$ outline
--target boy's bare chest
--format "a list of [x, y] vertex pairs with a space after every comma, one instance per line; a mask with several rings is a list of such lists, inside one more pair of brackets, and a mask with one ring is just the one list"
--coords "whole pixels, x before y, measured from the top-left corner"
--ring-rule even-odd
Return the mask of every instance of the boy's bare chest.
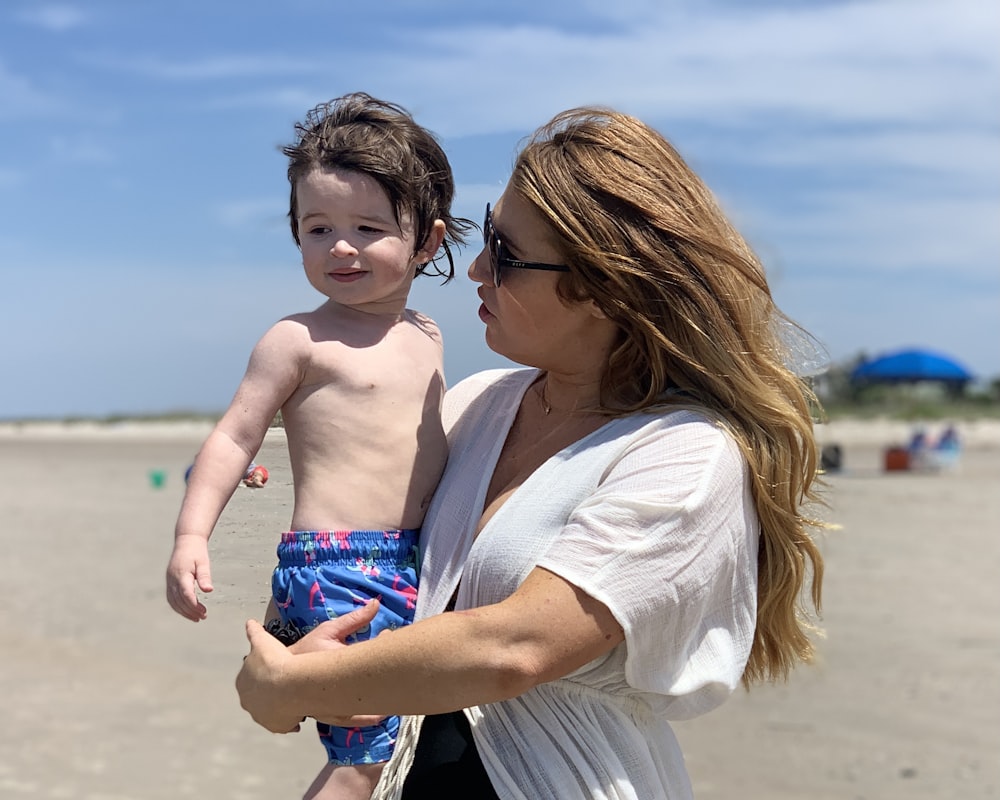
[[301, 384], [307, 391], [320, 386], [327, 386], [339, 391], [364, 395], [380, 395], [386, 393], [411, 394], [405, 389], [421, 389], [440, 376], [443, 367], [440, 348], [422, 337], [398, 336], [364, 347], [353, 346], [336, 341], [316, 343], [311, 350]]

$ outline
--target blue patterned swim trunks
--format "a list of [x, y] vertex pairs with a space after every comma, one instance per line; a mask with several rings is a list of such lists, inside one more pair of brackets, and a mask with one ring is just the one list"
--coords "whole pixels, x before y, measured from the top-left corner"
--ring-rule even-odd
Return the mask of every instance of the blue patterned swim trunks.
[[[278, 563], [272, 577], [272, 593], [283, 625], [305, 633], [323, 622], [350, 612], [377, 598], [381, 608], [370, 625], [349, 637], [349, 642], [371, 639], [384, 630], [402, 627], [412, 622], [417, 594], [418, 530], [357, 530], [353, 531], [300, 531], [283, 533], [277, 549]], [[340, 765], [385, 762], [391, 757], [399, 722], [397, 717], [389, 717], [378, 725], [358, 728], [342, 728], [317, 722], [317, 728], [331, 763]]]

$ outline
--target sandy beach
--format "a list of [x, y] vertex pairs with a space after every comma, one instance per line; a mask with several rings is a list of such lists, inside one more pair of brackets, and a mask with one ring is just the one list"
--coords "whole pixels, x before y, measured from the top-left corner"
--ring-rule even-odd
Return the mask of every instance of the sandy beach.
[[[0, 692], [4, 698], [0, 736], [0, 798], [79, 798], [83, 800], [154, 800], [170, 798], [298, 798], [321, 764], [322, 752], [312, 733], [275, 737], [256, 727], [239, 707], [232, 682], [245, 648], [243, 621], [263, 614], [277, 533], [287, 527], [293, 495], [282, 430], [271, 430], [257, 460], [271, 470], [265, 489], [237, 489], [212, 539], [215, 592], [208, 597], [209, 619], [196, 625], [173, 614], [163, 598], [163, 577], [186, 468], [207, 430], [204, 425], [53, 425], [0, 425], [0, 529], [5, 555], [0, 600], [7, 611], [0, 620]], [[842, 526], [822, 537], [827, 566], [819, 663], [798, 671], [787, 684], [737, 692], [720, 710], [676, 726], [699, 800], [854, 800], [994, 798], [1000, 795], [1000, 422], [965, 423], [959, 429], [965, 447], [958, 465], [942, 472], [883, 472], [882, 448], [907, 441], [910, 425], [843, 421], [820, 427], [820, 440], [843, 448], [843, 470], [829, 476], [827, 519]]]

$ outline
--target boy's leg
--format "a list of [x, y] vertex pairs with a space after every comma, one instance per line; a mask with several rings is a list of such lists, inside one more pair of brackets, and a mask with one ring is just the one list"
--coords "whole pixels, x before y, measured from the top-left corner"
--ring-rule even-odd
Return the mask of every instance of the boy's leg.
[[272, 594], [265, 612], [263, 623], [266, 627], [268, 623], [274, 620], [280, 621], [280, 615], [274, 598]]

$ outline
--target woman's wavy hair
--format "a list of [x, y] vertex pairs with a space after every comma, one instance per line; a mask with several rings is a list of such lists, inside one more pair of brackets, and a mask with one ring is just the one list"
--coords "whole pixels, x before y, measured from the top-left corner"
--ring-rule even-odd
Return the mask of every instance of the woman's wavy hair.
[[424, 274], [432, 263], [436, 274], [448, 281], [454, 276], [454, 263], [451, 248], [462, 244], [467, 233], [477, 227], [471, 221], [451, 216], [451, 206], [454, 196], [454, 179], [449, 161], [433, 134], [418, 124], [404, 108], [358, 91], [316, 106], [295, 126], [296, 142], [280, 148], [288, 160], [287, 176], [290, 184], [290, 227], [295, 242], [299, 245], [297, 185], [299, 180], [313, 170], [343, 169], [370, 175], [385, 191], [393, 207], [398, 224], [403, 213], [411, 214], [415, 233], [414, 254], [422, 247], [435, 220], [442, 219], [446, 232], [442, 247], [447, 267], [438, 264], [440, 254], [417, 268], [416, 274]]
[[559, 293], [565, 301], [593, 300], [622, 331], [603, 376], [601, 411], [618, 414], [684, 404], [706, 410], [733, 435], [748, 464], [761, 533], [758, 561], [758, 606], [755, 638], [743, 678], [744, 685], [784, 678], [796, 663], [814, 659], [813, 633], [817, 633], [803, 595], [809, 575], [812, 610], [820, 612], [823, 559], [809, 531], [828, 526], [803, 511], [820, 499], [817, 492], [817, 452], [811, 413], [820, 407], [808, 384], [788, 366], [787, 332], [800, 330], [775, 307], [761, 263], [724, 215], [708, 188], [660, 134], [632, 116], [600, 108], [582, 108], [562, 112], [530, 138], [516, 159], [510, 186], [537, 209], [552, 229], [570, 272], [560, 278]]

